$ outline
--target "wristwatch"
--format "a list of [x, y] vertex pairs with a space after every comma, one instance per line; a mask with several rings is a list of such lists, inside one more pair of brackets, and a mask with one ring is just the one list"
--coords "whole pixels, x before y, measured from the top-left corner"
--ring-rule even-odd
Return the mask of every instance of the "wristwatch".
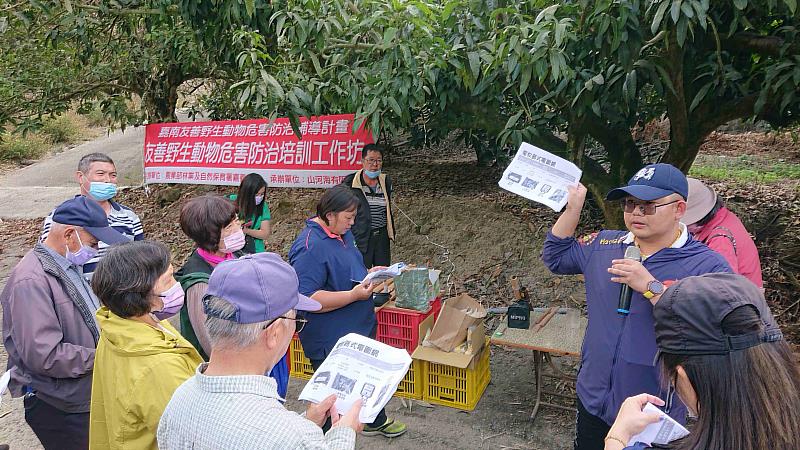
[[650, 281], [647, 285], [647, 290], [643, 294], [644, 297], [649, 300], [656, 296], [660, 295], [664, 292], [665, 288], [664, 284], [656, 279]]

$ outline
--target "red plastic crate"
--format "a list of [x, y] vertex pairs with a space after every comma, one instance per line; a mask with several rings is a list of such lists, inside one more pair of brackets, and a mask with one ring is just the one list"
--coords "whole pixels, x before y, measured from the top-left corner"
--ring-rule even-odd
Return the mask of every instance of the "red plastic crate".
[[377, 312], [377, 321], [378, 325], [376, 339], [393, 347], [406, 349], [411, 354], [415, 350], [419, 342], [419, 325], [428, 317], [433, 313], [435, 321], [442, 307], [441, 301], [438, 297], [431, 302], [431, 307], [428, 311], [424, 313], [417, 311], [387, 306]]

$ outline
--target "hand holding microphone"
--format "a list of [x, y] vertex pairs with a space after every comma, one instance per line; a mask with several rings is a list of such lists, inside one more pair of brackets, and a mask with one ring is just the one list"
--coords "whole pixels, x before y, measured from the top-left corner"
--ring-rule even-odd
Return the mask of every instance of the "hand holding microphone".
[[641, 293], [647, 291], [649, 282], [655, 279], [640, 262], [641, 258], [641, 253], [637, 246], [629, 246], [626, 250], [625, 255], [625, 259], [617, 259], [612, 261], [612, 265], [607, 271], [615, 276], [611, 278], [611, 281], [623, 284], [618, 304], [618, 312], [625, 315], [629, 313], [632, 293], [635, 291]]

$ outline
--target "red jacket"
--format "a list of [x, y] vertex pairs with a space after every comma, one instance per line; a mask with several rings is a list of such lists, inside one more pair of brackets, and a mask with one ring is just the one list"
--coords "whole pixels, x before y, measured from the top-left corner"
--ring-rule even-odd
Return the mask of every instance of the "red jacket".
[[694, 234], [694, 238], [704, 243], [717, 252], [723, 255], [735, 272], [746, 277], [759, 287], [763, 287], [763, 283], [759, 256], [756, 246], [749, 233], [736, 215], [723, 206], [709, 223], [705, 224], [699, 231]]

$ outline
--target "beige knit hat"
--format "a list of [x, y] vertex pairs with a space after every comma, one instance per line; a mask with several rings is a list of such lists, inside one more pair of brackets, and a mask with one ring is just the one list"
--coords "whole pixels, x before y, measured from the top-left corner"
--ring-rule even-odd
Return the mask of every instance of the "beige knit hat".
[[689, 225], [696, 223], [705, 217], [714, 207], [717, 200], [717, 196], [713, 189], [707, 186], [698, 179], [691, 178], [687, 178], [689, 187], [686, 213], [681, 220], [684, 224]]

